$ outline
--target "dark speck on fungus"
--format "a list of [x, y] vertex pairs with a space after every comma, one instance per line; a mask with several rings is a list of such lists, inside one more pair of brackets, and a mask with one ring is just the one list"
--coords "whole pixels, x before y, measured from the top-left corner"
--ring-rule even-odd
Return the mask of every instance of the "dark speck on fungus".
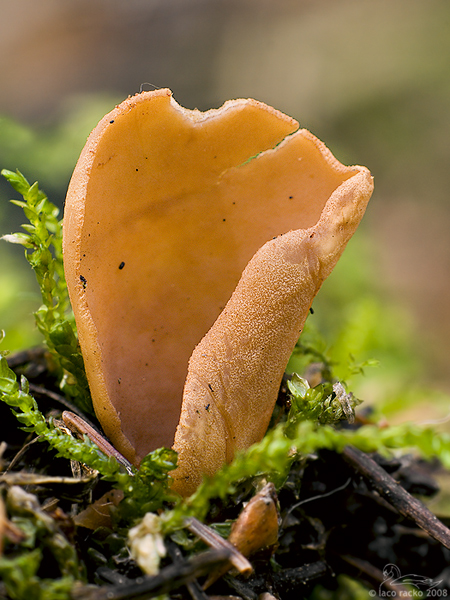
[[122, 270], [124, 268], [125, 264], [126, 263], [122, 261], [119, 266], [119, 270]]

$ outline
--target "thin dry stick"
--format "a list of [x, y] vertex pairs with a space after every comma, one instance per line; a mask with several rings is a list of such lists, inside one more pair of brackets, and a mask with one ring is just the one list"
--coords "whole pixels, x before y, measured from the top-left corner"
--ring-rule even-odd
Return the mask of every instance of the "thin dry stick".
[[213, 530], [193, 517], [189, 517], [184, 522], [185, 526], [193, 533], [212, 548], [217, 549], [225, 549], [230, 552], [230, 556], [229, 560], [236, 569], [243, 575], [250, 575], [253, 571], [252, 566], [248, 560], [229, 542], [223, 538]]
[[141, 577], [134, 581], [127, 582], [126, 584], [114, 586], [107, 586], [100, 588], [93, 588], [89, 586], [74, 587], [71, 593], [72, 600], [143, 600], [168, 593], [203, 575], [228, 560], [230, 555], [226, 549], [207, 551], [177, 565], [173, 564], [162, 569], [159, 574], [152, 577]]
[[[207, 595], [202, 589], [200, 585], [196, 579], [195, 579], [185, 585], [190, 594], [193, 600], [208, 600], [209, 597]], [[178, 546], [174, 543], [169, 540], [168, 543], [166, 540], [166, 545], [168, 552], [172, 559], [175, 565], [180, 565], [183, 561], [183, 557], [181, 552]]]
[[19, 462], [27, 452], [32, 445], [40, 441], [39, 437], [31, 440], [22, 446], [22, 447], [13, 458], [5, 471], [5, 473], [12, 471]]
[[91, 441], [93, 441], [106, 456], [114, 456], [119, 463], [124, 467], [129, 475], [134, 475], [132, 466], [127, 459], [112, 446], [101, 434], [82, 418], [75, 414], [69, 411], [64, 411], [62, 414], [62, 419], [67, 428], [71, 431], [80, 436], [87, 435]]
[[325, 493], [316, 495], [305, 499], [303, 499], [293, 505], [287, 510], [282, 522], [282, 527], [286, 527], [287, 520], [290, 514], [300, 506], [309, 502], [325, 498], [345, 489], [349, 484], [351, 482], [351, 478], [348, 478], [344, 484]]
[[9, 485], [75, 485], [79, 486], [82, 483], [89, 483], [95, 480], [96, 475], [91, 474], [80, 478], [76, 478], [60, 476], [51, 476], [32, 473], [16, 472], [8, 472], [0, 475], [0, 483], [5, 483]]
[[405, 597], [410, 597], [408, 594], [408, 590], [404, 585], [397, 583], [393, 585], [385, 578], [382, 571], [367, 561], [350, 555], [340, 555], [341, 559], [355, 569], [373, 584], [379, 585], [383, 583], [385, 587], [391, 590], [399, 592], [405, 592]]
[[32, 384], [34, 383], [28, 382], [29, 390], [33, 395], [38, 396], [43, 396], [55, 401], [63, 406], [68, 410], [79, 415], [81, 418], [83, 415], [82, 411], [73, 403], [69, 401], [63, 396], [44, 387], [40, 385]]
[[356, 470], [367, 479], [376, 490], [382, 496], [397, 509], [400, 514], [415, 521], [417, 525], [438, 541], [443, 544], [446, 548], [450, 548], [450, 530], [423, 504], [415, 498], [396, 482], [394, 478], [392, 477], [370, 457], [353, 446], [348, 446], [343, 450], [343, 455], [347, 462]]
[[324, 577], [329, 570], [329, 568], [325, 562], [320, 560], [313, 563], [309, 563], [296, 567], [283, 569], [273, 575], [272, 580], [276, 589], [281, 590], [295, 589], [300, 590], [308, 583]]

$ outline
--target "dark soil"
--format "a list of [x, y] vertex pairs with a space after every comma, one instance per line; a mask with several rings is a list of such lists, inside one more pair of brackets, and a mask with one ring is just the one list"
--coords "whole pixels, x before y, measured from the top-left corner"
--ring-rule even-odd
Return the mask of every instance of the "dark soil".
[[[364, 584], [371, 596], [401, 597], [408, 589], [434, 596], [446, 596], [450, 586], [450, 535], [448, 519], [437, 520], [419, 499], [434, 497], [439, 491], [434, 477], [442, 468], [438, 462], [425, 462], [411, 456], [389, 459], [376, 455], [367, 455], [349, 446], [343, 454], [323, 450], [295, 463], [285, 484], [278, 493], [279, 513], [279, 529], [278, 544], [251, 557], [254, 574], [245, 579], [231, 570], [204, 592], [201, 585], [207, 575], [228, 557], [223, 551], [197, 543], [188, 551], [173, 540], [166, 540], [168, 552], [157, 577], [145, 577], [129, 555], [122, 532], [103, 527], [94, 531], [74, 526], [73, 517], [81, 509], [108, 489], [108, 483], [81, 479], [78, 486], [52, 483], [23, 486], [27, 491], [36, 495], [41, 505], [55, 520], [59, 532], [75, 546], [86, 572], [87, 582], [74, 587], [72, 598], [95, 599], [148, 598], [166, 593], [181, 600], [226, 596], [255, 600], [266, 594], [285, 600], [297, 600], [310, 594], [319, 583], [324, 598], [332, 598], [344, 574]], [[31, 473], [73, 478], [69, 461], [55, 458], [54, 453], [17, 427], [17, 423], [8, 406], [0, 406], [3, 445], [1, 487], [4, 497], [11, 483], [4, 475]], [[58, 394], [48, 370], [43, 352], [38, 350], [10, 357], [9, 364], [16, 372], [26, 374], [42, 412], [58, 417], [68, 404]], [[243, 506], [255, 493], [253, 486], [245, 485], [225, 505], [218, 503], [212, 506], [209, 516], [211, 524], [237, 518]], [[42, 577], [59, 577], [51, 571], [57, 567], [49, 559], [39, 572]], [[18, 547], [9, 539], [4, 547], [5, 555], [14, 554]], [[5, 591], [0, 585], [0, 598], [8, 598]], [[410, 588], [405, 587], [408, 573]]]

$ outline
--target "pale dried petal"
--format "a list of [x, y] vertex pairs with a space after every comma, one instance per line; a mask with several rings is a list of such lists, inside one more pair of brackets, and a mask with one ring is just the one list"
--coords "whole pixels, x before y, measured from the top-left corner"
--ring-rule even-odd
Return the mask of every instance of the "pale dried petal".
[[166, 556], [166, 550], [161, 532], [160, 521], [157, 515], [153, 513], [146, 513], [144, 517], [140, 523], [129, 531], [128, 542], [132, 556], [144, 572], [148, 575], [156, 575], [159, 571], [160, 559]]

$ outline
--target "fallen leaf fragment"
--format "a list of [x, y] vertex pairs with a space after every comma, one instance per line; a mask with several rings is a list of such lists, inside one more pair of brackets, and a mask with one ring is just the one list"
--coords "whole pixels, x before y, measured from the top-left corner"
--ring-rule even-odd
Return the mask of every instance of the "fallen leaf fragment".
[[156, 514], [148, 512], [137, 526], [130, 529], [128, 536], [128, 544], [130, 548], [131, 554], [144, 572], [148, 575], [156, 575], [159, 570], [160, 559], [166, 557], [166, 549], [161, 531], [160, 520]]
[[112, 527], [112, 518], [111, 509], [118, 505], [123, 498], [123, 493], [121, 490], [113, 489], [104, 494], [97, 500], [90, 504], [73, 518], [74, 523], [78, 526], [94, 530], [100, 527]]

